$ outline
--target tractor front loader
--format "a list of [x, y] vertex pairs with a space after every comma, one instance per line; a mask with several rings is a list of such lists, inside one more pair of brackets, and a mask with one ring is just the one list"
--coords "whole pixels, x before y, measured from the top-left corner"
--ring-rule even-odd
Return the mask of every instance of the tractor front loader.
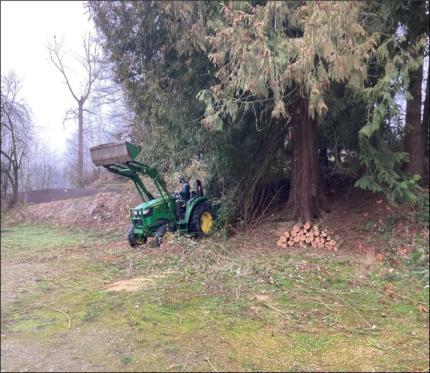
[[[201, 237], [208, 235], [212, 232], [215, 215], [213, 207], [204, 195], [201, 186], [198, 192], [194, 192], [189, 200], [183, 200], [179, 194], [171, 194], [167, 191], [165, 182], [155, 169], [135, 160], [141, 150], [141, 146], [136, 146], [128, 142], [104, 144], [90, 148], [91, 157], [96, 166], [102, 166], [112, 173], [126, 177], [133, 181], [143, 201], [142, 203], [135, 207], [130, 209], [130, 219], [131, 223], [128, 233], [128, 243], [133, 247], [146, 243], [149, 237], [155, 238], [155, 245], [159, 246], [167, 232], [178, 232], [182, 234], [189, 233], [194, 236]], [[150, 177], [158, 192], [158, 196], [153, 196], [145, 186], [139, 174]]]

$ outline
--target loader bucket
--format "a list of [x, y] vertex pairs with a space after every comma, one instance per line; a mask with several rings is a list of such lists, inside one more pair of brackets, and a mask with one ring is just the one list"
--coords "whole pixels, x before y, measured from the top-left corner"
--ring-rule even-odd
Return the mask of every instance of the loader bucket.
[[112, 143], [99, 145], [94, 147], [90, 148], [90, 151], [93, 162], [97, 166], [104, 166], [129, 162], [134, 160], [141, 151], [141, 146], [136, 146], [127, 142], [122, 142], [120, 143]]

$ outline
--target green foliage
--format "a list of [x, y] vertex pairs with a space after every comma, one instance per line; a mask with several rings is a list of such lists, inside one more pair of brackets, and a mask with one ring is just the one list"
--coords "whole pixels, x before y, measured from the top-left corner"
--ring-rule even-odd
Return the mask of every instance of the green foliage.
[[419, 222], [428, 228], [429, 227], [430, 217], [430, 200], [428, 192], [426, 192], [422, 198], [422, 204], [419, 210], [419, 214], [418, 218]]
[[392, 202], [403, 201], [418, 205], [416, 178], [408, 178], [401, 172], [408, 156], [400, 150], [402, 132], [397, 124], [401, 118], [395, 96], [407, 88], [409, 71], [421, 63], [420, 59], [410, 57], [422, 49], [423, 39], [408, 44], [404, 36], [397, 33], [399, 25], [409, 25], [413, 10], [409, 1], [387, 3], [367, 2], [196, 2], [162, 2], [103, 1], [87, 3], [99, 34], [99, 40], [113, 65], [118, 82], [125, 88], [129, 102], [137, 116], [131, 131], [132, 140], [143, 145], [143, 158], [166, 174], [176, 175], [182, 173], [201, 177], [208, 194], [228, 202], [220, 220], [227, 224], [238, 221], [247, 224], [257, 219], [267, 206], [279, 200], [279, 185], [290, 174], [288, 128], [292, 119], [293, 101], [301, 97], [307, 100], [310, 116], [319, 118], [319, 149], [325, 149], [330, 160], [329, 177], [337, 172], [358, 179], [355, 186], [375, 192], [384, 191]]
[[429, 248], [428, 241], [419, 236], [415, 236], [412, 243], [411, 248], [411, 252], [406, 256], [402, 258], [402, 260], [416, 277], [421, 280], [424, 285], [428, 288], [429, 286]]
[[355, 182], [355, 186], [365, 190], [369, 190], [373, 192], [384, 192], [391, 203], [395, 203], [401, 201], [413, 205], [419, 205], [421, 201], [418, 194], [419, 190], [417, 183], [419, 180], [419, 176], [406, 177], [401, 170], [401, 166], [407, 158], [407, 153], [397, 152], [393, 152], [387, 148], [384, 144], [378, 144], [379, 148], [375, 148], [367, 139], [361, 139], [361, 149], [360, 160], [366, 168], [366, 174]]
[[280, 196], [279, 189], [276, 184], [285, 177], [287, 158], [285, 140], [286, 127], [282, 127], [276, 122], [259, 131], [256, 126], [251, 114], [245, 114], [241, 123], [225, 131], [213, 133], [211, 145], [205, 157], [205, 166], [208, 172], [207, 191], [212, 195], [219, 195], [225, 202], [229, 201], [225, 206], [225, 221], [230, 223], [238, 219], [246, 225], [252, 222], [263, 212], [268, 212], [266, 204], [278, 202]]
[[356, 178], [361, 172], [359, 161], [359, 152], [358, 131], [366, 124], [366, 119], [363, 114], [366, 110], [366, 104], [361, 95], [351, 90], [340, 84], [332, 84], [327, 92], [326, 99], [327, 104], [330, 109], [319, 121], [319, 126], [318, 130], [319, 138], [319, 145], [320, 149], [326, 149], [330, 160], [329, 164], [322, 164], [323, 172], [330, 177], [333, 175], [344, 175], [351, 178]]
[[214, 25], [208, 37], [210, 48], [209, 58], [218, 68], [216, 75], [219, 81], [203, 94], [206, 105], [206, 122], [216, 127], [220, 117], [228, 113], [234, 121], [236, 112], [242, 110], [252, 110], [254, 102], [264, 100], [273, 102], [271, 116], [275, 118], [289, 118], [288, 102], [296, 96], [301, 95], [307, 98], [310, 117], [323, 114], [328, 110], [324, 95], [331, 82], [342, 83], [353, 89], [362, 88], [367, 75], [366, 63], [378, 40], [378, 34], [367, 35], [358, 21], [358, 16], [361, 5], [357, 3], [333, 2], [268, 2], [265, 6], [255, 7], [247, 3], [233, 3], [224, 6], [221, 19]]
[[385, 63], [383, 76], [374, 85], [363, 90], [363, 94], [368, 106], [368, 122], [359, 130], [360, 160], [366, 171], [365, 175], [354, 184], [358, 187], [375, 192], [384, 191], [391, 203], [399, 201], [414, 205], [420, 205], [418, 182], [420, 178], [416, 175], [409, 177], [402, 172], [402, 167], [408, 159], [408, 154], [403, 152], [391, 150], [387, 138], [390, 134], [390, 116], [396, 116], [398, 110], [394, 100], [396, 92], [403, 88], [408, 76], [408, 71], [412, 68], [416, 68], [416, 62], [409, 53], [401, 51], [392, 57], [388, 52], [390, 45], [395, 49], [398, 43], [394, 36], [380, 45], [376, 51], [376, 58], [379, 63]]
[[124, 1], [122, 2], [89, 2], [88, 7], [99, 32], [99, 41], [103, 46], [108, 58], [113, 62], [118, 82], [124, 86], [129, 100], [137, 116], [131, 135], [133, 140], [144, 145], [145, 156], [151, 162], [165, 171], [190, 162], [196, 154], [203, 151], [202, 146], [206, 141], [207, 130], [197, 125], [204, 110], [204, 105], [194, 98], [198, 92], [212, 81], [213, 77], [211, 65], [207, 57], [198, 46], [199, 40], [195, 27], [202, 22], [205, 8], [209, 13], [212, 6], [198, 3], [152, 2], [140, 2]]
[[[164, 173], [187, 173], [194, 161], [200, 162], [200, 176], [207, 175], [203, 180], [205, 190], [208, 194], [232, 201], [225, 216], [226, 222], [241, 219], [250, 222], [256, 215], [256, 211], [261, 212], [265, 199], [274, 197], [276, 192], [270, 185], [285, 174], [285, 162], [284, 139], [286, 130], [270, 119], [271, 104], [254, 104], [251, 112], [230, 102], [225, 103], [226, 111], [222, 114], [214, 112], [210, 131], [207, 117], [201, 124], [205, 108], [205, 89], [213, 85], [216, 79], [213, 66], [207, 57], [204, 22], [215, 27], [219, 22], [219, 3], [188, 3], [183, 7], [174, 3], [162, 2], [149, 3], [115, 2], [101, 2], [88, 5], [100, 34], [100, 40], [115, 66], [118, 79], [126, 86], [128, 96], [136, 112], [138, 119], [132, 131], [133, 140], [143, 144], [143, 156], [147, 162], [157, 167]], [[131, 78], [131, 74], [140, 75], [140, 79]], [[266, 193], [263, 199], [260, 193]], [[156, 29], [151, 25], [158, 24]]]

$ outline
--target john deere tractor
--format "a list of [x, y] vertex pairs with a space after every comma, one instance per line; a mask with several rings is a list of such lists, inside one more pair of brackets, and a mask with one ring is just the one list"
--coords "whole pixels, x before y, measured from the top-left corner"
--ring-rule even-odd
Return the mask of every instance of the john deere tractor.
[[[133, 181], [144, 203], [130, 209], [130, 219], [131, 223], [128, 233], [128, 242], [132, 248], [146, 243], [149, 237], [155, 238], [155, 243], [158, 247], [162, 242], [163, 238], [169, 232], [189, 233], [197, 237], [202, 237], [208, 235], [212, 232], [215, 217], [214, 208], [203, 194], [203, 189], [199, 180], [197, 180], [197, 191], [191, 191], [189, 199], [184, 199], [180, 193], [171, 194], [167, 192], [166, 185], [157, 170], [135, 160], [141, 150], [141, 146], [136, 146], [127, 142], [98, 145], [90, 149], [92, 160], [96, 166], [102, 166], [112, 173], [126, 177]], [[145, 186], [139, 174], [151, 178], [158, 192], [158, 196], [154, 196]]]

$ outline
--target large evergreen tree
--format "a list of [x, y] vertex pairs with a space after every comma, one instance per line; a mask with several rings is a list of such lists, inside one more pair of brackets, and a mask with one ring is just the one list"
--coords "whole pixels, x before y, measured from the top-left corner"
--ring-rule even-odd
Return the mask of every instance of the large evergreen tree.
[[291, 171], [292, 177], [290, 195], [288, 204], [291, 217], [296, 220], [309, 220], [320, 215], [321, 209], [327, 208], [320, 181], [317, 147], [317, 119], [327, 111], [325, 95], [332, 82], [341, 83], [352, 89], [362, 89], [367, 75], [367, 61], [377, 42], [377, 35], [368, 35], [359, 21], [360, 3], [344, 2], [314, 2], [296, 3], [269, 2], [263, 6], [256, 6], [234, 3], [223, 8], [221, 21], [213, 26], [213, 35], [209, 36], [211, 50], [209, 55], [218, 68], [217, 77], [220, 82], [205, 93], [207, 122], [215, 124], [227, 114], [235, 117], [240, 109], [253, 110], [253, 102], [265, 100], [274, 102], [271, 114], [273, 118], [282, 118], [285, 123], [290, 122], [292, 149]]
[[[409, 69], [409, 83], [407, 87], [409, 95], [406, 106], [406, 135], [405, 140], [406, 150], [409, 154], [408, 172], [412, 175], [418, 175], [423, 179], [425, 172], [424, 163], [428, 123], [421, 120], [422, 96], [423, 68], [423, 59], [425, 51], [424, 45], [426, 38], [428, 44], [429, 30], [429, 22], [428, 1], [404, 1], [400, 18], [401, 25], [404, 27], [405, 37], [404, 48], [419, 62]], [[419, 48], [415, 47], [417, 44], [422, 46]], [[424, 108], [428, 114], [428, 109]]]
[[338, 167], [344, 169], [346, 157], [354, 157], [355, 164], [350, 174], [361, 179], [355, 184], [361, 188], [387, 192], [393, 199], [407, 195], [414, 187], [415, 179], [404, 179], [400, 168], [407, 156], [393, 145], [398, 135], [390, 123], [397, 114], [394, 96], [403, 88], [408, 69], [418, 63], [401, 45], [396, 34], [399, 21], [390, 15], [399, 14], [401, 2], [387, 4], [372, 2], [271, 2], [262, 1], [222, 3], [218, 2], [89, 2], [88, 6], [98, 29], [101, 43], [114, 67], [118, 82], [126, 88], [127, 96], [136, 114], [133, 134], [133, 140], [144, 143], [148, 160], [171, 171], [188, 163], [193, 154], [203, 155], [203, 162], [208, 172], [208, 190], [226, 196], [226, 204], [234, 210], [229, 216], [240, 217], [247, 225], [276, 200], [276, 186], [287, 175], [292, 180], [288, 205], [291, 217], [297, 220], [310, 220], [328, 208], [322, 188], [320, 173], [320, 159], [328, 165], [328, 154], [333, 155]]
[[177, 2], [127, 1], [115, 2], [89, 2], [88, 7], [99, 32], [99, 41], [103, 46], [107, 56], [113, 64], [117, 81], [125, 88], [130, 104], [137, 116], [132, 134], [135, 141], [147, 143], [150, 137], [159, 144], [146, 155], [155, 155], [151, 160], [162, 157], [162, 152], [168, 152], [184, 159], [191, 153], [199, 152], [198, 140], [202, 133], [196, 133], [196, 125], [204, 111], [204, 105], [195, 99], [196, 94], [211, 83], [213, 76], [211, 64], [206, 55], [197, 44], [197, 26], [205, 24], [212, 5], [205, 6], [197, 2]]

